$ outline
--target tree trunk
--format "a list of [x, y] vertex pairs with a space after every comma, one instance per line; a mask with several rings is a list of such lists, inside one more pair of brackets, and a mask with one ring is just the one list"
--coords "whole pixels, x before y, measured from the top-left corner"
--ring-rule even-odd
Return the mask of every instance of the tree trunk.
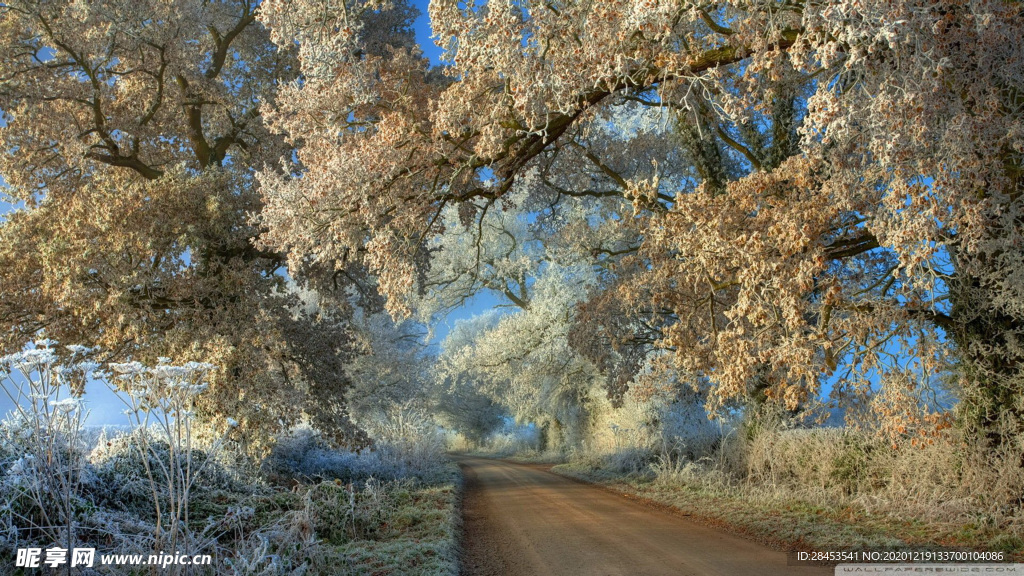
[[1020, 448], [1024, 435], [1024, 357], [1024, 320], [1005, 307], [997, 305], [996, 288], [991, 286], [992, 279], [1000, 277], [995, 273], [987, 280], [959, 270], [950, 283], [951, 315], [952, 323], [948, 333], [957, 346], [962, 377], [962, 391], [958, 408], [960, 423], [967, 434], [969, 442], [978, 442], [979, 446], [993, 455], [1013, 455], [1024, 468], [1024, 451]]

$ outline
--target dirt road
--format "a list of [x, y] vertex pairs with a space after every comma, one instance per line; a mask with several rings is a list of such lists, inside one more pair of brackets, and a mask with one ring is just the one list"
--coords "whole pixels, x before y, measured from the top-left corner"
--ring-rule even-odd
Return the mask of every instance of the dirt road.
[[787, 566], [785, 554], [735, 536], [689, 521], [670, 512], [641, 504], [597, 487], [576, 482], [537, 467], [481, 458], [458, 457], [465, 475], [463, 575], [504, 575], [608, 575], [639, 576], [655, 575], [692, 576], [832, 576], [832, 568]]

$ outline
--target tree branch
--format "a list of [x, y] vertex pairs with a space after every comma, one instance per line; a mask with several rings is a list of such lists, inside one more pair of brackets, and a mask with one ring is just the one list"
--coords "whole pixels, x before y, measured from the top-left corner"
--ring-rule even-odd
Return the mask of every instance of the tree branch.
[[861, 254], [880, 247], [878, 240], [874, 235], [868, 232], [861, 233], [861, 235], [836, 241], [826, 247], [827, 256], [831, 259], [842, 259]]
[[193, 151], [201, 168], [205, 168], [210, 164], [211, 154], [211, 148], [203, 133], [202, 109], [203, 101], [191, 92], [189, 81], [182, 74], [178, 74], [175, 78], [176, 83], [183, 92], [188, 136], [192, 145]]
[[211, 25], [208, 29], [213, 37], [215, 49], [211, 59], [211, 64], [204, 74], [206, 78], [213, 79], [217, 77], [221, 71], [225, 63], [229, 47], [235, 38], [247, 27], [254, 22], [256, 18], [255, 14], [251, 10], [250, 6], [247, 2], [243, 8], [243, 13], [238, 23], [222, 37], [215, 27]]
[[135, 155], [129, 156], [106, 154], [95, 152], [88, 152], [85, 157], [113, 166], [130, 168], [149, 180], [154, 180], [162, 176], [165, 173], [148, 165], [141, 161]]
[[[512, 181], [519, 170], [561, 137], [585, 112], [611, 95], [627, 89], [646, 89], [664, 81], [702, 73], [718, 67], [740, 62], [749, 56], [750, 50], [744, 46], [728, 46], [710, 50], [694, 56], [686, 65], [674, 71], [651, 65], [637, 71], [608, 86], [586, 92], [578, 98], [575, 110], [568, 113], [558, 113], [549, 115], [544, 124], [527, 129], [524, 134], [512, 137], [507, 141], [503, 151], [492, 158], [476, 160], [480, 166], [492, 166], [506, 162], [506, 166], [497, 166], [495, 172], [505, 181], [501, 187], [499, 195], [511, 187]], [[787, 50], [795, 44], [800, 31], [794, 28], [783, 31], [774, 49]]]

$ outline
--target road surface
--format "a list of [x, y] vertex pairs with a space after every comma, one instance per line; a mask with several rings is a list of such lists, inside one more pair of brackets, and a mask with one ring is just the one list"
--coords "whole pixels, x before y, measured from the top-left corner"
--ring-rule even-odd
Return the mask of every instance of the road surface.
[[612, 575], [635, 576], [662, 575], [685, 576], [832, 576], [835, 569], [826, 567], [787, 566], [786, 554], [739, 537], [695, 523], [670, 512], [630, 500], [616, 493], [561, 477], [541, 467], [480, 458], [460, 457], [456, 458], [465, 475], [463, 574], [470, 576], [527, 575], [587, 576]]

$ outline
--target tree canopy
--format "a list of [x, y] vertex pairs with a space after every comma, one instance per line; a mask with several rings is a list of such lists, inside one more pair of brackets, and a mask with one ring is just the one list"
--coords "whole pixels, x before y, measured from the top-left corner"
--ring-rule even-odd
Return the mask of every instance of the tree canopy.
[[[522, 378], [534, 366], [570, 359], [617, 402], [650, 369], [703, 390], [711, 411], [748, 399], [796, 408], [818, 394], [824, 381], [843, 373], [836, 394], [861, 395], [878, 374], [900, 375], [913, 391], [943, 370], [959, 373], [964, 422], [981, 430], [1024, 425], [1021, 181], [1024, 158], [1024, 24], [1019, 3], [1003, 1], [757, 0], [431, 1], [428, 16], [445, 62], [430, 67], [409, 31], [415, 11], [400, 0], [267, 0], [261, 3], [211, 2], [136, 3], [12, 2], [2, 4], [0, 86], [11, 123], [2, 133], [7, 154], [0, 168], [27, 209], [8, 217], [0, 250], [6, 345], [16, 345], [41, 327], [62, 337], [85, 334], [113, 350], [135, 353], [155, 336], [179, 354], [194, 347], [221, 365], [245, 367], [253, 379], [289, 380], [287, 363], [268, 371], [252, 354], [305, 366], [297, 346], [325, 346], [340, 359], [349, 340], [344, 296], [381, 294], [391, 315], [429, 320], [480, 290], [491, 290], [521, 312], [480, 333], [508, 332], [498, 356], [517, 353]], [[304, 317], [286, 306], [282, 264], [292, 279], [334, 297], [339, 316]], [[323, 374], [306, 380], [308, 390], [329, 385], [329, 399], [346, 384]], [[253, 386], [266, 402], [288, 402], [270, 382]], [[531, 348], [529, 323], [545, 319], [544, 341]], [[921, 427], [944, 425], [937, 415], [925, 413]], [[341, 400], [328, 411], [344, 418]]]
[[[607, 345], [625, 349], [640, 340], [670, 352], [672, 368], [708, 380], [712, 408], [729, 399], [761, 395], [793, 408], [818, 391], [823, 380], [843, 366], [863, 375], [881, 368], [895, 345], [917, 360], [915, 375], [934, 373], [955, 351], [982, 422], [1020, 413], [1020, 271], [1021, 80], [1020, 5], [1010, 2], [816, 2], [760, 1], [468, 2], [434, 0], [429, 16], [447, 64], [434, 70], [410, 47], [372, 48], [388, 41], [341, 24], [357, 3], [267, 2], [259, 16], [289, 44], [298, 43], [303, 80], [281, 92], [270, 125], [301, 141], [290, 169], [260, 175], [266, 205], [264, 245], [288, 251], [292, 260], [342, 261], [363, 249], [394, 314], [409, 313], [411, 296], [431, 286], [422, 279], [434, 260], [430, 242], [452, 226], [443, 216], [452, 207], [483, 238], [489, 212], [514, 208], [513, 190], [523, 188], [533, 209], [571, 197], [611, 202], [607, 222], [625, 232], [621, 243], [591, 246], [592, 264], [606, 271], [579, 318]], [[486, 250], [470, 250], [471, 268], [483, 272], [489, 265]], [[629, 120], [656, 119], [659, 130], [637, 130]]]
[[[353, 356], [352, 335], [347, 325], [353, 285], [371, 285], [356, 268], [307, 269], [285, 277], [282, 254], [256, 248], [252, 242], [264, 229], [253, 217], [263, 208], [255, 171], [290, 155], [291, 145], [265, 125], [263, 107], [273, 105], [281, 87], [300, 76], [296, 50], [279, 49], [256, 17], [259, 2], [44, 2], [28, 0], [0, 3], [0, 103], [7, 125], [0, 130], [0, 171], [10, 186], [3, 193], [21, 208], [5, 215], [0, 231], [0, 317], [4, 326], [0, 340], [5, 349], [18, 350], [40, 331], [63, 342], [102, 346], [105, 360], [139, 359], [154, 363], [158, 356], [211, 362], [221, 367], [201, 407], [210, 416], [232, 415], [254, 439], [306, 416], [345, 441], [359, 441], [360, 433], [350, 424], [342, 397], [348, 385], [342, 366]], [[296, 294], [296, 284], [321, 288], [321, 296], [336, 302], [315, 315], [307, 315]]]

